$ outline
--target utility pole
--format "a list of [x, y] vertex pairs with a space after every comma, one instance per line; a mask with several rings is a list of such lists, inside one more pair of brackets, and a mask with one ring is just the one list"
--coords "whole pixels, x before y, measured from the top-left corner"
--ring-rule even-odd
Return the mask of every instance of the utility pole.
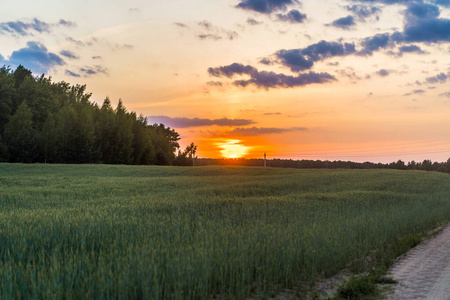
[[266, 167], [266, 152], [264, 152], [264, 167]]

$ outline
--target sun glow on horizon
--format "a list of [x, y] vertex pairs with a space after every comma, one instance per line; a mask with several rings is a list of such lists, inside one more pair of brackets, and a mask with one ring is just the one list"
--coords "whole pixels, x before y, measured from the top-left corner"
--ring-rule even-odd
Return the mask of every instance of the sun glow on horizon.
[[222, 148], [221, 153], [224, 158], [240, 158], [245, 156], [252, 147], [245, 146], [241, 144], [242, 140], [226, 140], [226, 141], [215, 144], [220, 148]]

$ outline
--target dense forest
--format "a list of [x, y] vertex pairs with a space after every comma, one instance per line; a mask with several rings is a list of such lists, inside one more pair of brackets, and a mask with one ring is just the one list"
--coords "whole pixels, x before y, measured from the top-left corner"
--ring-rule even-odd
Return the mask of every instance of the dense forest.
[[112, 107], [110, 99], [106, 98], [101, 107], [90, 100], [91, 94], [86, 92], [86, 85], [71, 85], [65, 82], [54, 82], [45, 76], [33, 77], [31, 71], [20, 65], [14, 72], [8, 67], [1, 67], [0, 72], [0, 162], [49, 163], [93, 163], [124, 164], [191, 165], [197, 148], [193, 143], [181, 152], [179, 148], [179, 134], [174, 130], [159, 124], [148, 125], [145, 116], [137, 116], [135, 112], [128, 112], [120, 99], [116, 108]]
[[[388, 169], [411, 170], [437, 171], [439, 172], [450, 173], [450, 158], [445, 162], [433, 162], [430, 160], [425, 160], [422, 162], [411, 161], [406, 163], [401, 160], [385, 164], [368, 162], [361, 163], [349, 161], [332, 161], [310, 160], [275, 159], [266, 160], [266, 165], [269, 167], [296, 168], [319, 169]], [[264, 166], [264, 159], [245, 159], [241, 158], [237, 159], [218, 159], [202, 158], [196, 160], [195, 164], [200, 166], [213, 165], [228, 165], [251, 166]]]

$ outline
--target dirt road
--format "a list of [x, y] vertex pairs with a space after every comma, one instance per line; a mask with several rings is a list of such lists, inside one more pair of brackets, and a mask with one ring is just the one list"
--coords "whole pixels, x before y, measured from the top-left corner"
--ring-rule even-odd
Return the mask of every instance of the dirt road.
[[389, 274], [399, 282], [395, 287], [394, 291], [386, 299], [427, 299], [450, 300], [450, 222], [439, 234], [423, 242], [411, 250], [390, 268]]

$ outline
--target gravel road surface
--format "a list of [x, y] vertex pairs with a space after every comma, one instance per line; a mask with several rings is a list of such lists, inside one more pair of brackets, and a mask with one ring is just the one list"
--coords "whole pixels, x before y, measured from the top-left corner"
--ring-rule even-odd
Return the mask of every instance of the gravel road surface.
[[411, 250], [392, 266], [388, 274], [394, 277], [398, 282], [391, 294], [387, 296], [387, 299], [427, 299], [450, 300], [450, 223], [448, 223], [439, 234], [421, 243]]

